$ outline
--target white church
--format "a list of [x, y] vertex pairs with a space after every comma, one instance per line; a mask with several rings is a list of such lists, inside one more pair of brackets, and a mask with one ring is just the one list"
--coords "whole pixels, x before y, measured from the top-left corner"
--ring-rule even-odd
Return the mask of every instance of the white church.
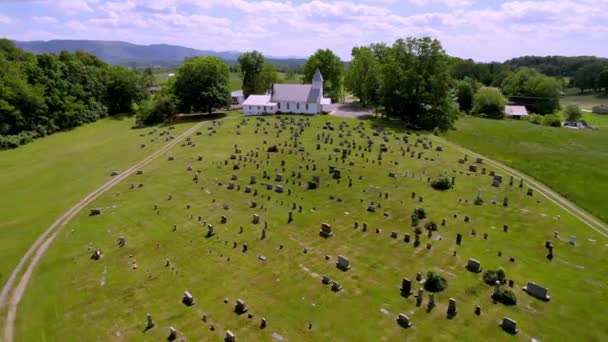
[[331, 105], [331, 99], [323, 97], [323, 77], [317, 68], [312, 80], [312, 84], [274, 84], [270, 94], [262, 95], [250, 95], [242, 104], [244, 115], [257, 115], [282, 113], [299, 114], [317, 114], [323, 111], [323, 106]]

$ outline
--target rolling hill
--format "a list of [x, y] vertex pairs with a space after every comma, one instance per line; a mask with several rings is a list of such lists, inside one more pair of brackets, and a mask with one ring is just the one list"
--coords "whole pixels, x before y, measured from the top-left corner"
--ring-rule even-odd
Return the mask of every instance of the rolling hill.
[[[195, 56], [216, 56], [224, 60], [229, 64], [235, 63], [241, 52], [235, 51], [223, 51], [201, 50], [174, 45], [163, 44], [139, 45], [121, 41], [75, 40], [52, 40], [48, 41], [16, 41], [16, 46], [33, 53], [58, 53], [63, 50], [73, 52], [77, 50], [84, 50], [97, 56], [108, 63], [132, 66], [150, 66], [173, 67], [181, 63], [185, 58]], [[306, 60], [302, 58], [289, 58], [269, 56], [266, 58], [278, 68], [300, 67]]]

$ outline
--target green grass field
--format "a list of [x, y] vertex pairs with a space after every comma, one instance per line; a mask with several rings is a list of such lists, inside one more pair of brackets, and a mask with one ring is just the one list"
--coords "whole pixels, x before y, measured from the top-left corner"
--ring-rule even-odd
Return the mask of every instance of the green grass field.
[[[42, 232], [58, 217], [87, 194], [101, 185], [110, 178], [111, 171], [115, 170], [119, 171], [133, 164], [164, 144], [164, 140], [152, 143], [145, 137], [147, 147], [139, 148], [143, 138], [138, 135], [148, 131], [131, 129], [135, 122], [133, 118], [107, 118], [106, 119], [65, 132], [61, 132], [38, 140], [14, 150], [0, 151], [0, 221], [0, 284], [4, 284], [19, 259]], [[181, 124], [176, 126], [176, 132], [184, 130], [192, 124]]]
[[591, 110], [592, 106], [603, 105], [608, 105], [608, 96], [606, 95], [590, 94], [580, 95], [570, 95], [560, 98], [560, 102], [562, 106], [570, 104], [574, 104], [578, 105], [581, 109]]
[[[176, 158], [170, 162], [164, 155], [145, 167], [143, 175], [133, 175], [88, 206], [105, 208], [102, 216], [89, 217], [86, 209], [60, 234], [35, 273], [18, 312], [17, 341], [54, 341], [69, 338], [84, 341], [156, 341], [168, 338], [167, 327], [172, 326], [187, 340], [221, 341], [227, 329], [235, 332], [239, 341], [277, 341], [276, 334], [291, 341], [514, 340], [497, 326], [505, 315], [518, 321], [518, 339], [602, 341], [608, 339], [608, 330], [602, 310], [608, 303], [606, 294], [608, 241], [540, 196], [526, 196], [526, 189], [508, 185], [508, 177], [500, 188], [491, 187], [491, 176], [467, 172], [468, 165], [456, 163], [463, 155], [447, 148], [442, 152], [423, 148], [413, 133], [409, 138], [410, 150], [424, 153], [421, 159], [409, 157], [403, 132], [374, 135], [369, 121], [347, 120], [325, 116], [288, 118], [282, 122], [276, 117], [242, 119], [233, 117], [218, 125], [207, 121], [200, 134], [191, 136], [197, 148], [175, 147], [169, 154]], [[435, 295], [436, 307], [428, 312], [426, 291], [422, 307], [417, 307], [413, 296], [402, 298], [399, 292], [402, 277], [415, 278], [417, 272], [437, 271], [448, 280], [448, 289]], [[484, 269], [503, 268], [515, 284], [518, 305], [508, 306], [491, 301], [492, 288], [464, 267], [469, 257], [480, 260]], [[409, 215], [420, 205], [440, 227], [429, 239], [424, 231], [418, 248], [402, 241], [405, 233], [414, 234]], [[545, 303], [526, 294], [520, 288], [530, 280], [548, 287], [553, 300]], [[442, 175], [455, 176], [456, 187], [443, 193], [432, 189], [426, 179]], [[236, 298], [245, 300], [254, 318], [232, 312]], [[349, 257], [353, 268], [344, 273], [334, 267], [337, 254]], [[321, 283], [321, 275], [327, 275], [345, 288], [337, 294]], [[331, 223], [336, 235], [326, 240], [318, 235], [321, 222]], [[459, 313], [450, 320], [445, 317], [449, 297], [456, 298]], [[414, 325], [407, 330], [394, 322], [398, 313], [408, 314]], [[179, 302], [186, 289], [193, 294], [197, 304], [188, 308]], [[543, 244], [547, 239], [554, 243], [556, 258], [548, 262]], [[334, 150], [354, 141], [350, 155], [342, 161]], [[460, 136], [468, 126], [483, 127], [482, 123], [467, 118], [458, 125]], [[305, 185], [315, 175], [321, 176], [317, 190], [306, 190]], [[91, 261], [89, 246], [103, 250], [102, 260]], [[343, 172], [341, 181], [333, 179], [327, 171], [333, 165]], [[384, 135], [388, 149], [380, 163], [376, 159]], [[155, 319], [156, 327], [144, 333], [147, 312]], [[286, 191], [281, 194], [266, 189], [265, 184], [282, 184]], [[204, 222], [213, 224], [217, 235], [206, 239]], [[91, 168], [102, 178], [115, 165]], [[258, 177], [251, 194], [243, 192], [251, 176]], [[480, 207], [472, 204], [478, 190], [486, 202]], [[238, 176], [235, 185], [241, 189], [227, 190], [232, 175]], [[567, 244], [569, 234], [578, 236], [577, 246]], [[258, 328], [261, 316], [269, 320], [267, 329]], [[122, 249], [115, 243], [120, 235], [128, 240]], [[254, 213], [261, 215], [261, 224], [254, 225], [251, 221]], [[456, 233], [464, 234], [462, 246], [455, 245]], [[266, 153], [269, 145], [278, 145], [279, 153]], [[332, 141], [318, 141], [319, 134], [330, 134]], [[141, 183], [145, 186], [130, 191], [129, 183]], [[371, 202], [376, 203], [376, 213], [365, 211]], [[265, 221], [268, 225], [266, 239], [260, 240]], [[474, 306], [482, 306], [482, 316], [474, 315]], [[368, 139], [374, 140], [371, 152], [365, 151]], [[334, 131], [321, 129], [326, 122], [332, 123]], [[493, 143], [499, 138], [488, 136], [483, 144]], [[193, 172], [200, 172], [200, 181], [193, 183]], [[276, 183], [275, 174], [282, 173], [285, 179]], [[392, 230], [400, 235], [396, 240], [389, 237]], [[200, 320], [203, 313], [209, 314], [207, 323]], [[508, 195], [509, 207], [500, 205]], [[294, 220], [288, 223], [288, 212], [292, 211]], [[220, 215], [228, 217], [225, 224], [220, 223]], [[139, 145], [129, 139], [128, 148]], [[423, 286], [414, 281], [413, 291]], [[563, 238], [552, 238], [554, 230]], [[490, 203], [495, 195], [500, 204]], [[302, 129], [299, 139], [292, 137]], [[241, 252], [245, 242], [249, 251]]]
[[605, 208], [608, 201], [608, 141], [608, 119], [600, 115], [585, 113], [583, 118], [592, 124], [600, 126], [599, 131], [581, 131], [535, 125], [522, 121], [505, 120], [500, 121], [469, 117], [465, 117], [457, 122], [455, 131], [450, 131], [447, 135], [448, 139], [470, 149], [502, 162], [535, 178], [604, 221], [608, 223], [608, 213]]

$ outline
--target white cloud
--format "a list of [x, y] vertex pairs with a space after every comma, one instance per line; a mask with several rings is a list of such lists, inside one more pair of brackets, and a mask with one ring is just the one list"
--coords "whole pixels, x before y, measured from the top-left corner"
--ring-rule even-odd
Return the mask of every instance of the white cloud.
[[30, 19], [33, 21], [33, 22], [43, 24], [54, 24], [58, 22], [58, 19], [53, 17], [47, 16], [35, 16]]
[[448, 8], [453, 8], [471, 6], [475, 2], [472, 0], [406, 0], [412, 4], [420, 7], [433, 6], [442, 6]]
[[4, 24], [8, 25], [13, 24], [17, 21], [16, 20], [9, 17], [5, 15], [1, 14], [0, 15], [0, 24]]
[[[352, 47], [382, 41], [389, 43], [400, 37], [429, 35], [440, 39], [448, 52], [457, 56], [499, 60], [522, 54], [608, 54], [605, 45], [608, 27], [588, 24], [602, 22], [601, 14], [608, 12], [608, 0], [508, 0], [498, 4], [488, 4], [481, 1], [465, 0], [367, 0], [357, 1], [335, 0], [310, 0], [302, 2], [278, 0], [83, 0], [54, 0], [53, 5], [70, 12], [71, 18], [34, 17], [26, 20], [41, 24], [52, 24], [55, 19], [65, 23], [56, 26], [63, 29], [61, 38], [117, 39], [141, 43], [170, 43], [204, 49], [237, 50], [257, 49], [272, 55], [294, 55], [307, 56], [319, 48], [331, 48], [343, 57], [348, 58]], [[0, 24], [13, 23], [15, 19], [0, 15]], [[413, 15], [406, 12], [412, 7], [400, 6], [404, 3], [418, 5]], [[75, 13], [85, 14], [77, 17]]]

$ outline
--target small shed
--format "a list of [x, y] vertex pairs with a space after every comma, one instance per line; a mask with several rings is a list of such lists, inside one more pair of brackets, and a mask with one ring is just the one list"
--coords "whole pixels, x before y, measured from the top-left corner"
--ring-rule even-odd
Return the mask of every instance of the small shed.
[[236, 90], [238, 91], [233, 91], [231, 94], [232, 100], [232, 104], [234, 105], [238, 105], [242, 104], [245, 100], [244, 95], [242, 90]]
[[519, 119], [523, 117], [527, 117], [529, 115], [525, 106], [515, 105], [508, 105], [506, 106], [505, 107], [505, 114], [507, 117]]

